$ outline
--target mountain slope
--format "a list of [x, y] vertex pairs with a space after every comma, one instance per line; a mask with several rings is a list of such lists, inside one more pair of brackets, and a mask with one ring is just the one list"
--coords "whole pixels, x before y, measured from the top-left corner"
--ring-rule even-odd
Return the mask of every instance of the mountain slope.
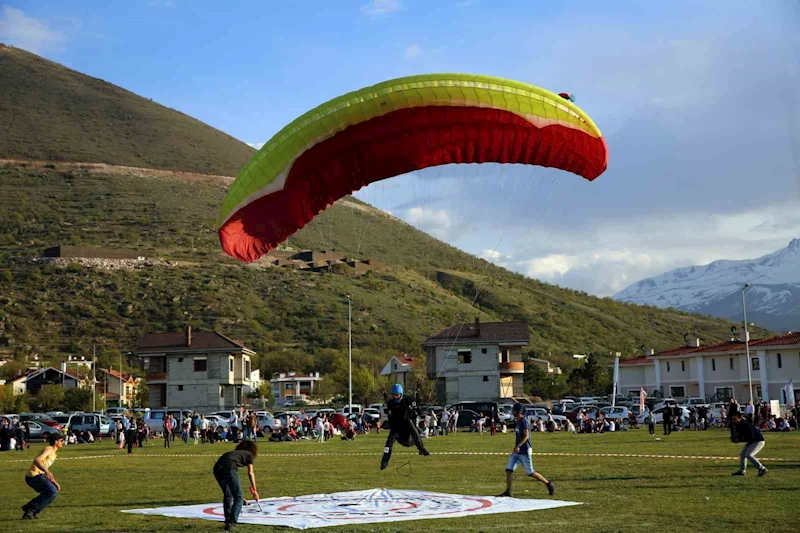
[[[572, 353], [637, 353], [641, 345], [659, 350], [681, 344], [685, 331], [710, 342], [728, 338], [730, 323], [723, 320], [600, 299], [526, 278], [456, 249], [352, 197], [341, 199], [287, 241], [295, 249], [335, 249], [351, 256], [379, 259], [389, 266], [354, 279], [342, 273], [312, 273], [257, 264], [242, 265], [221, 253], [214, 223], [230, 179], [226, 177], [87, 164], [0, 162], [0, 284], [0, 352], [20, 356], [35, 353], [54, 361], [68, 354], [90, 355], [94, 343], [102, 357], [129, 351], [144, 332], [178, 330], [190, 324], [194, 329], [214, 329], [245, 342], [260, 352], [262, 370], [334, 371], [347, 351], [347, 293], [353, 297], [354, 358], [375, 371], [397, 352], [418, 353], [424, 338], [459, 321], [526, 320], [532, 333], [530, 349], [565, 366], [573, 364]], [[74, 72], [21, 51], [4, 47], [0, 53], [0, 74], [13, 90], [0, 92], [3, 110], [13, 109], [14, 119], [3, 123], [0, 157], [47, 158], [57, 161], [101, 161], [172, 169], [233, 174], [250, 149], [189, 117], [161, 107], [124, 90]], [[133, 267], [110, 269], [77, 262], [43, 262], [37, 259], [45, 248], [61, 244], [133, 248], [152, 260]], [[128, 150], [116, 150], [122, 127], [130, 145], [142, 151], [134, 160]], [[128, 130], [119, 112], [132, 109], [143, 114]], [[209, 135], [211, 146], [185, 142]], [[82, 135], [87, 121], [96, 123], [90, 135]], [[39, 96], [26, 96], [25, 87]]]
[[668, 307], [735, 320], [742, 320], [741, 288], [748, 282], [751, 286], [746, 293], [748, 319], [768, 328], [777, 330], [800, 329], [800, 239], [793, 239], [787, 247], [770, 254], [751, 260], [718, 260], [704, 266], [695, 266], [676, 269], [655, 277], [640, 281], [612, 296], [616, 300], [656, 306], [664, 308]]
[[102, 80], [85, 75], [25, 51], [0, 44], [0, 158], [95, 162], [141, 167], [190, 171], [233, 176], [254, 152], [252, 148], [228, 135], [182, 113], [165, 107]]

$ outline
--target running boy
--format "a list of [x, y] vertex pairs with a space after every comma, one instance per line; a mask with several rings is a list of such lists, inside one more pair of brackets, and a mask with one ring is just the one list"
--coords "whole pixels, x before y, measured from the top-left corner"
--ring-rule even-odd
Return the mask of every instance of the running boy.
[[755, 456], [761, 451], [765, 444], [765, 440], [759, 429], [743, 418], [739, 412], [731, 416], [733, 436], [731, 438], [732, 442], [744, 442], [745, 444], [740, 454], [740, 463], [739, 470], [733, 473], [734, 476], [744, 476], [746, 472], [746, 461], [749, 459], [758, 470], [758, 477], [762, 477], [767, 473], [767, 469], [761, 464]]
[[511, 497], [512, 493], [512, 487], [513, 473], [519, 463], [522, 465], [528, 476], [533, 477], [544, 484], [548, 488], [549, 495], [553, 496], [555, 489], [553, 483], [549, 481], [539, 473], [534, 471], [532, 460], [532, 450], [530, 442], [530, 426], [528, 421], [523, 414], [523, 406], [519, 403], [515, 403], [512, 409], [512, 414], [516, 419], [516, 436], [515, 447], [508, 460], [506, 467], [506, 490], [497, 497]]
[[235, 450], [223, 454], [216, 463], [213, 469], [214, 476], [223, 491], [223, 500], [225, 523], [224, 530], [229, 531], [233, 527], [237, 525], [239, 516], [244, 500], [238, 474], [238, 468], [247, 466], [250, 483], [250, 492], [257, 501], [259, 496], [257, 491], [253, 463], [257, 454], [257, 444], [250, 440], [245, 440], [238, 444]]
[[25, 481], [32, 489], [40, 494], [23, 506], [23, 519], [33, 519], [54, 501], [61, 488], [49, 469], [57, 457], [57, 451], [64, 446], [64, 435], [60, 433], [53, 433], [48, 436], [48, 444], [34, 460], [30, 468], [26, 474]]

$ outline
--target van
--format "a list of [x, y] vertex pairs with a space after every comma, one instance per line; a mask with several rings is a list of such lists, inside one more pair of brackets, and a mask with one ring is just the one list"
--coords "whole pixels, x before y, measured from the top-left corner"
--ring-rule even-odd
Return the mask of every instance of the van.
[[90, 431], [96, 436], [102, 436], [109, 435], [111, 431], [111, 420], [105, 416], [97, 414], [75, 414], [70, 416], [69, 421], [69, 429], [74, 432], [81, 431]]
[[347, 405], [343, 407], [342, 412], [345, 416], [351, 413], [356, 413], [360, 414], [363, 410], [362, 406], [359, 404], [350, 404], [352, 405]]
[[176, 421], [176, 431], [180, 429], [184, 419], [191, 417], [192, 411], [187, 409], [158, 409], [146, 411], [144, 414], [143, 421], [148, 427], [151, 433], [163, 431], [163, 426], [166, 415], [171, 414]]

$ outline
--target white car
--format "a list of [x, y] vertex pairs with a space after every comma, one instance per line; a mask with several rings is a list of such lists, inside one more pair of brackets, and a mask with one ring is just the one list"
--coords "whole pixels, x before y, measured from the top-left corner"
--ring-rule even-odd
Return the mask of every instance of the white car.
[[[663, 412], [666, 406], [663, 406], [653, 410], [653, 414], [655, 415], [655, 423], [663, 423]], [[685, 419], [689, 417], [689, 409], [680, 406], [676, 408], [681, 410], [681, 418]], [[647, 417], [647, 410], [644, 413], [637, 416], [637, 423], [644, 425], [646, 424], [645, 418]], [[672, 410], [676, 409], [674, 406]]]
[[257, 415], [257, 427], [259, 431], [263, 434], [270, 433], [279, 429], [282, 427], [282, 423], [280, 419], [276, 417], [269, 413]]
[[679, 404], [681, 407], [685, 407], [691, 409], [692, 407], [709, 406], [708, 402], [706, 402], [704, 398], [698, 397], [691, 397], [683, 399], [685, 400]]
[[206, 421], [206, 427], [212, 427], [211, 422], [216, 420], [218, 427], [229, 428], [229, 420], [223, 417], [216, 414], [211, 414], [203, 416]]
[[610, 419], [627, 421], [629, 416], [629, 410], [627, 407], [619, 406], [612, 407], [604, 407], [600, 409], [600, 413], [602, 413], [604, 417]]
[[[548, 414], [546, 408], [533, 407], [531, 408], [526, 408], [525, 413], [526, 417], [540, 418], [546, 423], [548, 420]], [[563, 415], [559, 415], [551, 414], [554, 421], [560, 428], [566, 425], [567, 418]]]

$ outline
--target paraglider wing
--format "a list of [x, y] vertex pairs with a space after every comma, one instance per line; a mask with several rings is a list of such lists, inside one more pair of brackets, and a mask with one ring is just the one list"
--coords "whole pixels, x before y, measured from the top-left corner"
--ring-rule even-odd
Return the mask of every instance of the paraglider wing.
[[292, 122], [265, 144], [241, 170], [225, 198], [219, 218], [219, 236], [224, 252], [242, 261], [254, 261], [308, 223], [317, 214], [342, 197], [370, 183], [420, 169], [452, 163], [516, 163], [558, 168], [592, 180], [604, 172], [607, 166], [607, 147], [600, 131], [582, 110], [557, 94], [527, 84], [499, 78], [458, 74], [436, 74], [395, 79], [341, 96], [314, 109]]

